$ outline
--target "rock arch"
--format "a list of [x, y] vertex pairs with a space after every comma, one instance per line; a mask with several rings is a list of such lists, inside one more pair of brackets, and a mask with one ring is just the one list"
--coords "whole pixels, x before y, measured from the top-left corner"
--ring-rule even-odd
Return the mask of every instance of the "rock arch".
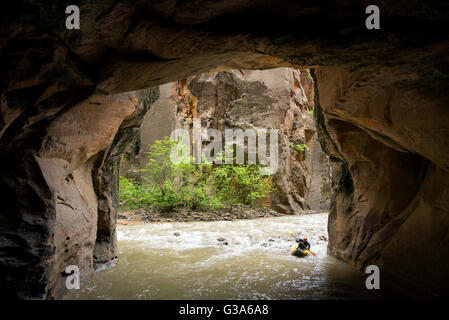
[[[184, 78], [197, 73], [230, 69], [258, 69], [288, 66], [313, 69], [316, 84], [316, 115], [321, 143], [333, 161], [333, 191], [329, 233], [329, 252], [355, 265], [378, 264], [383, 274], [401, 287], [406, 284], [429, 295], [447, 294], [449, 253], [447, 249], [449, 222], [449, 116], [448, 109], [449, 40], [444, 31], [448, 23], [448, 3], [436, 1], [430, 3], [381, 1], [381, 30], [365, 30], [363, 3], [351, 5], [346, 1], [266, 1], [262, 3], [197, 0], [185, 1], [106, 1], [80, 5], [81, 30], [64, 29], [65, 11], [63, 4], [24, 0], [3, 11], [0, 45], [1, 58], [0, 159], [0, 192], [2, 196], [0, 219], [0, 283], [2, 295], [29, 298], [59, 298], [63, 292], [63, 269], [68, 264], [78, 264], [85, 278], [93, 273], [94, 261], [105, 262], [114, 257], [114, 166], [141, 114], [156, 92], [129, 92]], [[417, 254], [416, 247], [428, 249]]]

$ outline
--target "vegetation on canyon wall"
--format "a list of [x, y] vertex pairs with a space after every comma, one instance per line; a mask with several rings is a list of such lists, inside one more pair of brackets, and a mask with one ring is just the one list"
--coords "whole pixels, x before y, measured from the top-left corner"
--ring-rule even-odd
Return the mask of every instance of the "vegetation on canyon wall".
[[[265, 167], [261, 164], [253, 164], [245, 162], [244, 164], [227, 164], [215, 165], [204, 160], [199, 164], [195, 164], [192, 157], [188, 157], [175, 162], [169, 158], [174, 146], [179, 147], [180, 141], [173, 141], [166, 137], [156, 141], [147, 149], [148, 161], [140, 171], [142, 175], [142, 181], [138, 182], [120, 175], [120, 205], [122, 209], [136, 209], [148, 207], [152, 207], [163, 212], [169, 211], [184, 207], [195, 209], [217, 209], [224, 205], [241, 204], [254, 206], [259, 198], [266, 197], [274, 188], [270, 176], [260, 174], [260, 169]], [[222, 153], [216, 156], [225, 158]]]
[[306, 150], [307, 149], [308, 149], [307, 145], [305, 144], [296, 144], [290, 143], [289, 146], [290, 144], [290, 149], [294, 152], [302, 152]]

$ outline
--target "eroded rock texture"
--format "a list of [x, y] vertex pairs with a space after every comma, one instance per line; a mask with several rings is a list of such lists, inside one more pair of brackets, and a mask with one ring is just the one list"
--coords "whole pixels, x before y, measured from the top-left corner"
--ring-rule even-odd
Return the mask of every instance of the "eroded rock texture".
[[[277, 170], [273, 177], [273, 181], [276, 189], [265, 203], [277, 211], [288, 214], [298, 214], [307, 209], [307, 200], [311, 177], [311, 159], [306, 159], [304, 152], [297, 151], [291, 146], [307, 144], [310, 140], [314, 132], [313, 122], [308, 112], [310, 107], [300, 80], [300, 71], [288, 68], [280, 68], [267, 71], [248, 71], [242, 70], [200, 75], [188, 80], [187, 88], [197, 101], [194, 106], [193, 117], [200, 119], [204, 128], [214, 128], [224, 132], [225, 129], [278, 129], [278, 149]], [[189, 123], [183, 123], [181, 127], [188, 127]]]
[[[55, 117], [49, 126], [40, 144], [26, 146], [14, 157], [3, 156], [1, 190], [8, 196], [3, 200], [2, 221], [0, 237], [2, 257], [0, 264], [2, 275], [2, 285], [8, 289], [2, 293], [7, 296], [47, 298], [60, 297], [65, 288], [65, 268], [69, 265], [78, 265], [82, 282], [92, 275], [95, 263], [108, 262], [115, 258], [115, 225], [118, 191], [118, 165], [123, 154], [138, 134], [140, 122], [154, 96], [153, 89], [113, 95], [95, 94]], [[30, 272], [36, 276], [32, 279], [23, 276]]]
[[448, 143], [449, 129], [448, 124], [447, 97], [433, 95], [430, 85], [422, 84], [421, 90], [415, 79], [389, 71], [387, 75], [382, 75], [378, 70], [359, 72], [350, 72], [333, 68], [316, 70], [319, 96], [318, 119], [321, 129], [323, 144], [333, 159], [334, 190], [331, 213], [329, 220], [329, 249], [331, 253], [360, 267], [376, 263], [381, 269], [386, 279], [391, 278], [393, 283], [412, 284], [425, 288], [429, 295], [444, 294], [449, 280], [444, 271], [449, 264], [448, 238], [449, 222], [448, 208], [449, 198], [447, 163], [449, 149], [444, 147]]
[[[277, 129], [279, 134], [278, 145], [278, 157], [276, 169], [273, 179], [276, 189], [269, 198], [261, 200], [261, 205], [268, 206], [280, 212], [288, 214], [298, 214], [309, 208], [308, 198], [312, 180], [312, 167], [320, 168], [320, 164], [325, 168], [327, 156], [323, 154], [315, 133], [315, 126], [312, 118], [314, 87], [308, 70], [299, 71], [291, 68], [279, 68], [263, 71], [239, 70], [202, 74], [162, 86], [166, 96], [156, 102], [143, 120], [140, 138], [144, 146], [171, 134], [172, 129], [186, 129], [193, 137], [193, 122], [198, 119], [201, 123], [203, 139], [207, 140], [206, 129], [218, 129], [225, 140], [225, 129], [255, 129]], [[123, 168], [124, 174], [139, 179], [138, 169], [144, 166], [146, 158], [145, 152], [142, 148], [140, 153], [126, 162]], [[318, 185], [317, 202], [323, 201], [322, 207], [318, 204], [316, 210], [325, 209], [330, 197], [321, 198], [321, 187], [329, 189], [328, 166], [322, 171], [323, 179], [319, 173], [316, 181]], [[298, 150], [297, 145], [309, 146], [302, 151]]]
[[95, 191], [98, 201], [98, 217], [96, 242], [94, 250], [94, 264], [100, 264], [108, 263], [116, 257], [116, 236], [115, 232], [116, 222], [116, 216], [119, 204], [119, 169], [122, 158], [132, 156], [139, 152], [141, 147], [139, 138], [143, 120], [145, 115], [159, 96], [159, 87], [152, 87], [154, 88], [140, 90], [129, 94], [137, 97], [136, 109], [132, 116], [124, 119], [115, 136], [113, 141], [108, 147], [98, 155], [94, 169], [92, 173], [94, 181]]
[[135, 143], [138, 147], [133, 148], [126, 154], [125, 159], [121, 164], [120, 169], [120, 175], [125, 176], [141, 183], [142, 175], [140, 171], [148, 161], [148, 156], [146, 153], [148, 149], [156, 140], [160, 140], [165, 137], [169, 137], [173, 129], [174, 131], [177, 121], [177, 100], [178, 95], [175, 83], [173, 82], [159, 86], [159, 98], [152, 104], [150, 109], [146, 113], [143, 118]]
[[[364, 25], [366, 1], [241, 1], [237, 2], [200, 0], [178, 1], [113, 1], [80, 2], [82, 30], [68, 30], [64, 27], [66, 2], [25, 0], [2, 4], [0, 36], [1, 99], [0, 112], [0, 190], [3, 198], [0, 215], [1, 231], [0, 280], [2, 296], [45, 297], [57, 296], [56, 283], [66, 263], [82, 262], [84, 271], [92, 268], [96, 235], [95, 213], [112, 193], [99, 195], [97, 185], [103, 173], [95, 170], [100, 153], [110, 146], [121, 123], [136, 110], [128, 104], [114, 104], [105, 93], [120, 93], [154, 86], [205, 72], [215, 72], [230, 69], [253, 69], [292, 66], [296, 68], [316, 68], [316, 112], [323, 148], [329, 152], [333, 168], [333, 203], [330, 221], [329, 248], [332, 253], [356, 265], [379, 263], [383, 274], [399, 285], [407, 282], [413, 289], [408, 293], [423, 292], [442, 295], [449, 286], [448, 263], [448, 176], [449, 172], [448, 113], [449, 40], [446, 32], [449, 18], [448, 1], [381, 1], [381, 30], [368, 32]], [[99, 261], [111, 258], [109, 244], [103, 243]], [[84, 234], [77, 243], [74, 234]], [[92, 178], [91, 172], [98, 172], [99, 178]]]
[[329, 211], [330, 207], [331, 188], [330, 175], [330, 164], [329, 157], [322, 151], [319, 140], [316, 134], [312, 136], [310, 144], [312, 168], [311, 169], [312, 173], [308, 201], [308, 205], [311, 210], [318, 211]]

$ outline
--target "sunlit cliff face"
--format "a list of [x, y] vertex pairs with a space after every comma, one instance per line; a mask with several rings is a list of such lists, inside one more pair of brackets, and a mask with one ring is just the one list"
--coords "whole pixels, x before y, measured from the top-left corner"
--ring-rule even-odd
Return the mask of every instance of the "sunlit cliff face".
[[[108, 95], [146, 88], [205, 72], [232, 69], [259, 69], [286, 66], [314, 69], [317, 128], [322, 146], [333, 162], [333, 192], [329, 231], [329, 252], [359, 267], [377, 263], [385, 276], [400, 286], [409, 285], [416, 294], [442, 295], [449, 281], [446, 271], [449, 260], [447, 248], [449, 173], [448, 122], [448, 37], [443, 28], [448, 22], [447, 3], [428, 4], [416, 1], [405, 6], [395, 1], [384, 1], [381, 7], [381, 30], [366, 30], [364, 5], [337, 1], [307, 4], [285, 1], [261, 5], [250, 1], [235, 4], [225, 1], [161, 2], [157, 5], [144, 1], [122, 1], [111, 4], [105, 2], [80, 5], [80, 30], [65, 29], [65, 8], [63, 4], [17, 1], [2, 22], [0, 44], [2, 68], [0, 122], [0, 190], [4, 197], [0, 217], [0, 282], [6, 289], [1, 292], [7, 296], [48, 298], [59, 297], [64, 290], [63, 268], [68, 264], [78, 264], [86, 278], [93, 273], [93, 263], [108, 261], [115, 257], [115, 218], [117, 206], [117, 164], [129, 141], [138, 128], [152, 94], [131, 94], [126, 98]], [[427, 247], [425, 255], [416, 255], [416, 247]]]

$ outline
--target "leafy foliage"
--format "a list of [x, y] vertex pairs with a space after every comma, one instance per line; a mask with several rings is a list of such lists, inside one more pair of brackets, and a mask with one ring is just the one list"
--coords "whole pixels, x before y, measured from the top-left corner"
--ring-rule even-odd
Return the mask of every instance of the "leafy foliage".
[[149, 199], [149, 195], [147, 191], [143, 186], [136, 183], [130, 179], [120, 176], [120, 205], [122, 209], [136, 209], [150, 205]]
[[179, 162], [171, 162], [170, 155], [175, 145], [182, 155], [183, 144], [179, 141], [173, 141], [166, 137], [162, 140], [158, 140], [148, 148], [148, 161], [141, 171], [143, 177], [140, 184], [124, 177], [120, 177], [120, 204], [123, 209], [134, 209], [152, 206], [162, 211], [170, 211], [179, 207], [200, 208], [218, 208], [225, 204], [241, 203], [250, 205], [254, 205], [257, 199], [268, 195], [273, 188], [270, 176], [262, 176], [260, 172], [261, 164], [243, 164], [239, 165], [231, 164], [214, 165], [203, 160], [201, 164], [194, 164], [191, 157], [181, 157]]
[[[246, 164], [223, 164], [214, 168], [214, 169], [211, 173], [211, 178], [215, 185], [216, 196], [221, 203], [230, 204], [239, 203], [249, 205], [255, 205], [257, 199], [268, 196], [270, 192], [274, 190], [274, 186], [270, 177], [265, 175], [260, 174], [261, 165], [245, 163]], [[222, 162], [224, 163], [224, 157]]]
[[296, 144], [290, 143], [290, 147], [292, 151], [296, 152], [300, 152], [304, 151], [308, 148], [306, 144]]

